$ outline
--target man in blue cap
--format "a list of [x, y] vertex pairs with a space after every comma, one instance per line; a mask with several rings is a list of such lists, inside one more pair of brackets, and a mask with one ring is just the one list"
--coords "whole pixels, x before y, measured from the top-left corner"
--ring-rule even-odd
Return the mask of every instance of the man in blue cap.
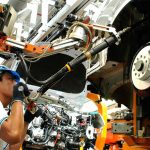
[[[4, 141], [10, 145], [12, 145], [18, 143], [22, 141], [23, 135], [25, 129], [24, 127], [25, 123], [24, 123], [23, 104], [24, 98], [30, 94], [28, 89], [26, 85], [20, 82], [20, 77], [18, 73], [9, 69], [9, 68], [0, 65], [0, 150], [2, 150], [6, 149], [6, 147], [4, 143]], [[11, 111], [9, 117], [5, 109], [9, 104], [11, 108]]]

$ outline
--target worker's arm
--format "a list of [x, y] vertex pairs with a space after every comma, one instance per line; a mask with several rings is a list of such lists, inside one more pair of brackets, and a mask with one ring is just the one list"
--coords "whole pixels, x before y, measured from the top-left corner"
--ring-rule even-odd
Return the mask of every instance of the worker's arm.
[[35, 113], [33, 114], [28, 110], [27, 109], [24, 115], [24, 122], [25, 120], [24, 125], [24, 131], [22, 135], [22, 139], [20, 143], [13, 145], [9, 145], [9, 146], [8, 150], [19, 150], [22, 144], [23, 144], [24, 138], [25, 138], [29, 123], [36, 117], [38, 117], [43, 114], [43, 113], [42, 109], [37, 107], [37, 109]]
[[29, 95], [29, 93], [28, 89], [26, 85], [20, 82], [21, 83], [16, 84], [13, 89], [12, 103], [10, 104], [12, 105], [11, 112], [10, 116], [2, 123], [0, 130], [0, 138], [9, 144], [14, 144], [19, 143], [22, 139], [22, 137], [24, 129], [24, 120], [23, 109], [23, 105], [22, 103], [25, 97]]
[[16, 144], [10, 145], [9, 146], [7, 150], [19, 150], [23, 143], [24, 139], [25, 138], [28, 127], [28, 123], [25, 122], [24, 125], [24, 131], [22, 137], [21, 142], [20, 142]]
[[9, 144], [14, 144], [20, 142], [22, 134], [21, 136], [20, 132], [21, 134], [24, 128], [24, 124], [23, 105], [21, 101], [17, 101], [12, 104], [12, 106], [11, 113], [9, 117], [8, 117], [6, 121], [5, 120], [1, 126], [0, 131], [0, 138]]

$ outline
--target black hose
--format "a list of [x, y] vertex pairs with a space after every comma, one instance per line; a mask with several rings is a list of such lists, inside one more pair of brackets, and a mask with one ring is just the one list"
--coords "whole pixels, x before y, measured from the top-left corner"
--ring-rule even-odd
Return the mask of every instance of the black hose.
[[29, 78], [32, 82], [37, 83], [41, 85], [41, 84], [45, 84], [47, 82], [45, 81], [40, 81], [36, 79], [33, 77], [28, 69], [27, 65], [23, 57], [23, 54], [22, 53], [18, 53], [19, 59], [21, 60], [21, 64], [26, 76], [29, 77]]
[[[23, 57], [23, 53], [19, 53], [17, 54], [20, 60], [21, 60], [21, 64], [26, 76], [30, 78], [29, 79], [33, 82], [41, 85], [46, 84], [51, 81], [51, 84], [53, 84], [57, 81], [52, 79], [55, 77], [52, 76], [47, 79], [42, 81], [38, 80], [33, 77], [28, 69], [27, 65]], [[57, 80], [61, 79], [59, 78], [58, 79], [59, 75], [57, 75]], [[61, 75], [61, 72], [60, 70], [59, 73]], [[59, 76], [61, 77], [63, 76], [61, 76]]]
[[[94, 48], [86, 52], [81, 54], [81, 55], [74, 59], [70, 62], [68, 64], [71, 69], [72, 69], [81, 63], [88, 59], [87, 55], [93, 56], [98, 53], [102, 51], [104, 49], [112, 45], [117, 42], [118, 38], [117, 40], [116, 36], [112, 35], [114, 36], [111, 36], [106, 39], [100, 44], [98, 45]], [[61, 78], [64, 74], [68, 72], [68, 69], [66, 65], [61, 69], [57, 72], [57, 73], [50, 77], [48, 82], [40, 87], [38, 90], [38, 92], [42, 95], [48, 90], [55, 81]]]

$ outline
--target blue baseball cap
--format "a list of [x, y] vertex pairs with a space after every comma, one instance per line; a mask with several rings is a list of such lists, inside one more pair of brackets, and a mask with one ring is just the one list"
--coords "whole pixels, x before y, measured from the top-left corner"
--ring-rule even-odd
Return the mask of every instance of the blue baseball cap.
[[1, 65], [0, 66], [0, 71], [5, 71], [9, 73], [9, 74], [13, 76], [11, 77], [14, 77], [14, 80], [18, 83], [20, 80], [20, 76], [17, 72], [12, 70], [5, 66]]

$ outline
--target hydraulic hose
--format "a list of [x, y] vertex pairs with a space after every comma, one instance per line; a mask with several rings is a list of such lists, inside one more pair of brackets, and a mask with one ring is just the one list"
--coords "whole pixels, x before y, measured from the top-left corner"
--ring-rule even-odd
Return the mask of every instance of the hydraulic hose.
[[[87, 51], [71, 61], [71, 62], [68, 63], [61, 69], [55, 74], [49, 78], [47, 83], [43, 85], [38, 89], [38, 93], [41, 95], [42, 95], [51, 87], [53, 83], [62, 78], [65, 73], [73, 71], [72, 70], [72, 69], [81, 63], [95, 55], [103, 50], [108, 47], [109, 47], [114, 44], [118, 41], [118, 39], [116, 35], [112, 35], [107, 38], [101, 43], [92, 49], [91, 49], [88, 51]], [[129, 31], [130, 31], [131, 27], [128, 27], [118, 32], [118, 36], [119, 36]]]

